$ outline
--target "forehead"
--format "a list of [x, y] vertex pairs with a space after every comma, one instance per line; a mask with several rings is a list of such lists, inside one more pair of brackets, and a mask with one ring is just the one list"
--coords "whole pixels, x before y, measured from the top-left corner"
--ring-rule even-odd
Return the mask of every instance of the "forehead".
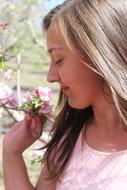
[[[66, 35], [64, 28], [61, 33], [61, 29], [58, 29], [58, 28], [53, 25], [55, 24], [51, 24], [49, 28], [46, 33], [47, 41], [47, 49], [50, 50], [50, 49], [59, 47], [60, 50], [60, 48], [68, 54], [69, 53], [74, 54], [72, 55], [77, 54], [77, 48], [75, 48], [75, 47], [71, 41], [68, 37], [67, 33]], [[79, 55], [79, 52], [78, 53]]]
[[47, 31], [47, 48], [50, 49], [55, 47], [59, 47], [66, 51], [67, 53], [67, 51], [71, 53], [71, 54], [75, 54], [75, 49], [73, 45], [69, 39], [67, 37], [67, 33], [66, 35], [65, 30], [61, 32], [61, 29], [58, 28], [54, 25], [56, 24], [51, 24], [48, 30]]
[[61, 34], [59, 33], [61, 32], [59, 32], [53, 27], [51, 25], [47, 31], [46, 35], [47, 39], [47, 45], [48, 49], [52, 47], [53, 46], [64, 46], [65, 48], [66, 44], [65, 41], [63, 39]]

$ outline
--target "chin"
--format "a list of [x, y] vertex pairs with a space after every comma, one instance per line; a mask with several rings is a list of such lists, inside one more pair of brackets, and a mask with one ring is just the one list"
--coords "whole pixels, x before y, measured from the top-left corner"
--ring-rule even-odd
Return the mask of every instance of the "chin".
[[79, 103], [75, 101], [69, 101], [68, 99], [68, 102], [69, 106], [75, 109], [84, 109], [88, 107], [89, 105]]

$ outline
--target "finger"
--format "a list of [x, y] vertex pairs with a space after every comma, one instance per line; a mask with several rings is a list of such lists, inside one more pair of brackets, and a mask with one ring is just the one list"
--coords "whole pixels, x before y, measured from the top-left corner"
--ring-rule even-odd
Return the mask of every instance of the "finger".
[[35, 118], [36, 122], [38, 125], [39, 126], [41, 126], [42, 127], [44, 123], [44, 118], [36, 116]]
[[26, 126], [30, 126], [33, 118], [32, 116], [27, 114], [25, 117], [25, 121], [24, 119]]
[[42, 115], [38, 117], [42, 120], [43, 124], [47, 121], [47, 117], [44, 115]]
[[31, 126], [32, 129], [37, 128], [35, 129], [39, 128], [38, 129], [42, 128], [43, 124], [43, 121], [41, 117], [35, 116], [34, 119], [34, 121], [32, 121], [32, 125]]
[[35, 138], [39, 138], [42, 133], [42, 124], [40, 120], [38, 119], [40, 118], [34, 117], [32, 120], [31, 124], [31, 128], [32, 136]]

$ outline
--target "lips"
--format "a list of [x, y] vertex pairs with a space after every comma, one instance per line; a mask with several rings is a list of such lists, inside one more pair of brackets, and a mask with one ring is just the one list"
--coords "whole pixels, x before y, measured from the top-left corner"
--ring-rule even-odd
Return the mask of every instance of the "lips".
[[64, 94], [66, 94], [69, 88], [65, 86], [61, 86], [61, 89]]

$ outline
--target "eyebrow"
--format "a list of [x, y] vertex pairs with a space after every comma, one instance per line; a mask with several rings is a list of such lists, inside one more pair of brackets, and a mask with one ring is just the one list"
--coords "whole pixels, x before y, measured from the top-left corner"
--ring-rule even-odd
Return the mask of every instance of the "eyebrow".
[[52, 53], [52, 51], [60, 49], [62, 50], [64, 48], [58, 47], [52, 47], [54, 48], [49, 48], [48, 51], [48, 53]]

